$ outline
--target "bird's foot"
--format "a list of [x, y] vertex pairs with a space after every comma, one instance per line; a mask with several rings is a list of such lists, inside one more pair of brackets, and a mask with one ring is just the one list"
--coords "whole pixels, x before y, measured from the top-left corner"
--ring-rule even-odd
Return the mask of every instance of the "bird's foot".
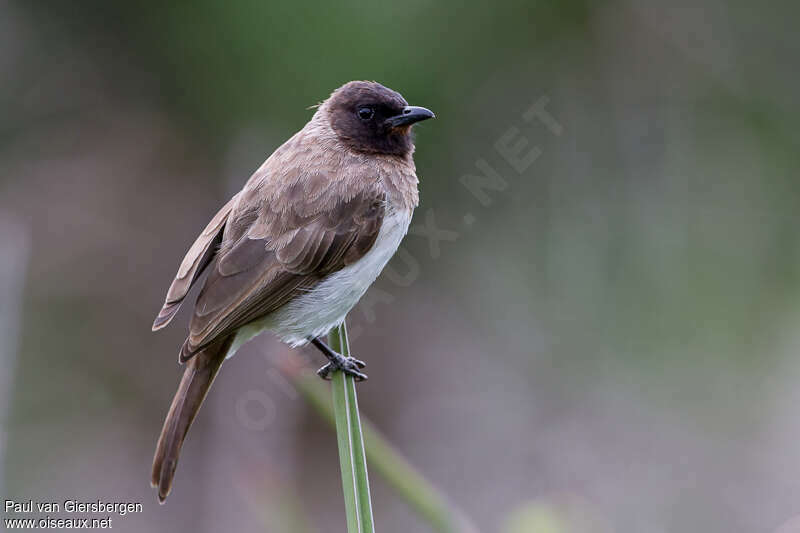
[[352, 357], [346, 357], [333, 351], [333, 355], [329, 356], [331, 361], [319, 369], [316, 373], [322, 378], [327, 380], [331, 379], [331, 373], [339, 369], [346, 374], [352, 376], [356, 382], [367, 380], [367, 375], [358, 371], [366, 366], [364, 362]]

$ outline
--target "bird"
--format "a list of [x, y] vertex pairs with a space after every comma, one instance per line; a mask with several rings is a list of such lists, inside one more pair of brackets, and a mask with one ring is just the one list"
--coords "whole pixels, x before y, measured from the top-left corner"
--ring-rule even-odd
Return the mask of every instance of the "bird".
[[401, 244], [419, 200], [417, 175], [413, 156], [415, 148], [412, 125], [435, 116], [428, 108], [409, 105], [401, 94], [374, 81], [350, 81], [337, 89], [319, 105], [307, 124], [272, 153], [240, 190], [218, 211], [188, 250], [167, 292], [166, 299], [153, 324], [153, 332], [169, 325], [194, 285], [201, 286], [192, 311], [188, 335], [179, 352], [179, 362], [186, 365], [158, 439], [151, 472], [151, 485], [156, 488], [159, 502], [163, 504], [171, 490], [183, 441], [224, 361], [234, 355], [242, 344], [267, 330], [292, 347], [313, 344], [329, 361], [317, 373], [326, 380], [338, 369], [359, 381], [366, 379], [363, 361], [333, 351], [321, 338], [340, 323], [368, 289]]

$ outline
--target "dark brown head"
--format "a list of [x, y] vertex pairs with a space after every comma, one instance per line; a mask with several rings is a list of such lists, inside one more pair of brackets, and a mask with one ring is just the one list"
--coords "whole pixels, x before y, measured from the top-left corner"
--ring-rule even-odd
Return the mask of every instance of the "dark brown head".
[[410, 127], [417, 122], [434, 117], [433, 113], [426, 108], [410, 106], [400, 94], [376, 82], [354, 81], [346, 84], [335, 91], [325, 104], [327, 109], [331, 126], [336, 133], [348, 146], [359, 152], [404, 156], [413, 152], [413, 139]]

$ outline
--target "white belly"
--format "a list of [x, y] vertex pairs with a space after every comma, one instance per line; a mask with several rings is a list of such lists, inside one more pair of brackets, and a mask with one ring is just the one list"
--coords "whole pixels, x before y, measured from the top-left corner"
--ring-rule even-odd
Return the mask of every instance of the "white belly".
[[360, 260], [330, 275], [305, 294], [297, 297], [276, 311], [239, 329], [227, 357], [231, 357], [241, 345], [265, 330], [271, 330], [285, 342], [293, 346], [305, 344], [309, 338], [326, 334], [329, 330], [343, 321], [346, 315], [355, 305], [374, 281], [394, 254], [407, 231], [411, 218], [411, 211], [395, 210], [390, 208], [383, 222], [373, 247]]

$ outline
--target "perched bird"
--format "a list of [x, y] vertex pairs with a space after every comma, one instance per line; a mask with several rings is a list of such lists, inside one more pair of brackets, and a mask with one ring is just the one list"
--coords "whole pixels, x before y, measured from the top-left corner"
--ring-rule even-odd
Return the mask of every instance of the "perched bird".
[[363, 362], [351, 357], [345, 357], [331, 349], [319, 338], [341, 323], [394, 254], [407, 231], [418, 196], [411, 125], [435, 116], [428, 108], [410, 106], [400, 94], [375, 82], [353, 81], [337, 89], [317, 109], [311, 120], [268, 158], [234, 197], [218, 212], [189, 249], [167, 294], [166, 300], [151, 329], [163, 329], [175, 315], [188, 292], [205, 270], [209, 271], [195, 304], [187, 338], [180, 350], [179, 361], [187, 365], [163, 426], [153, 461], [151, 481], [162, 504], [170, 492], [182, 443], [223, 361], [254, 336], [268, 329], [293, 347], [312, 342], [330, 361], [317, 372], [324, 378], [337, 369], [363, 380]]

